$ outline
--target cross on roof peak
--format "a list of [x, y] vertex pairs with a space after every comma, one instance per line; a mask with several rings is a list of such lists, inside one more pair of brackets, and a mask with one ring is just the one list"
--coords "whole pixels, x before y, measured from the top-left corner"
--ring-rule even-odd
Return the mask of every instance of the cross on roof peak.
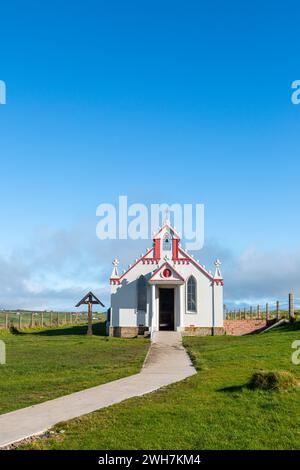
[[164, 212], [165, 212], [165, 216], [164, 223], [167, 224], [170, 222], [169, 219], [169, 212], [170, 212], [168, 207], [167, 207]]

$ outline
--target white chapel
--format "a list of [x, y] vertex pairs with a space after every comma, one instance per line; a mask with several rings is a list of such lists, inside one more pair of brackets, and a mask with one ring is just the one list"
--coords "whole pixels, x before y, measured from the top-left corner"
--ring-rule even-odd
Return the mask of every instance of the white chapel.
[[219, 335], [224, 333], [223, 322], [223, 278], [220, 271], [220, 261], [216, 259], [214, 275], [197, 261], [180, 246], [180, 237], [167, 219], [163, 225], [153, 237], [153, 246], [123, 273], [119, 275], [117, 258], [113, 262], [113, 271], [110, 279], [111, 291], [111, 307], [107, 325], [110, 336], [134, 337], [140, 334], [151, 333], [160, 330], [180, 331], [187, 335]]

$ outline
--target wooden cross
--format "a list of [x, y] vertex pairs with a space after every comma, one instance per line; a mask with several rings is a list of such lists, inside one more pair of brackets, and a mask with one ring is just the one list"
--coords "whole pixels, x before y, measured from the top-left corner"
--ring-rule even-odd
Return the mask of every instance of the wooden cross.
[[87, 335], [91, 336], [93, 334], [92, 329], [92, 305], [95, 304], [102, 305], [100, 306], [104, 307], [104, 305], [91, 291], [83, 297], [76, 305], [77, 308], [81, 305], [87, 304], [88, 306], [88, 324]]

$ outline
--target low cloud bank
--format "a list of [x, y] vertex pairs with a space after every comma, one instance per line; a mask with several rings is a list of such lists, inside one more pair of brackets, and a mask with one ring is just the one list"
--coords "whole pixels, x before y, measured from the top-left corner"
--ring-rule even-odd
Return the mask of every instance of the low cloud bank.
[[[8, 255], [0, 257], [0, 308], [56, 309], [74, 310], [74, 305], [87, 291], [92, 290], [109, 307], [109, 278], [111, 271], [111, 261], [116, 255], [120, 260], [121, 269], [125, 268], [147, 249], [144, 241], [99, 241], [93, 232], [84, 231], [80, 227], [72, 231], [43, 232], [39, 234], [30, 246], [17, 249]], [[267, 301], [286, 300], [289, 292], [293, 289], [296, 296], [300, 294], [300, 250], [280, 251], [261, 251], [251, 247], [239, 254], [212, 240], [207, 242], [203, 250], [195, 254], [202, 264], [206, 265], [207, 269], [213, 269], [213, 262], [216, 257], [222, 259], [222, 271], [225, 281], [225, 301], [228, 307], [254, 305]]]

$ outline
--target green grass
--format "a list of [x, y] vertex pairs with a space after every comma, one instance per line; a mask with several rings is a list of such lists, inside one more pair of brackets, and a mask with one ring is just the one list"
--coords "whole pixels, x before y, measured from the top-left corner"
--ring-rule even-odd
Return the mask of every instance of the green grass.
[[99, 323], [92, 325], [96, 336], [90, 337], [85, 336], [86, 326], [81, 325], [66, 327], [54, 328], [47, 330], [34, 330], [17, 334], [13, 334], [6, 331], [0, 331], [0, 340], [5, 340], [7, 352], [7, 363], [0, 366], [0, 414], [44, 401], [133, 374], [139, 371], [149, 346], [149, 341], [144, 339], [130, 340], [100, 336], [104, 334], [104, 324]]
[[[184, 339], [185, 344], [193, 358], [198, 371], [196, 376], [143, 397], [135, 398], [113, 406], [56, 426], [49, 438], [42, 438], [22, 447], [33, 449], [225, 449], [300, 449], [300, 392], [299, 388], [284, 392], [272, 391], [250, 390], [246, 385], [254, 372], [260, 370], [288, 370], [300, 379], [300, 367], [291, 363], [292, 342], [300, 337], [299, 323], [289, 327], [285, 327], [263, 335], [240, 337], [189, 337]], [[58, 433], [63, 429], [65, 433]]]

